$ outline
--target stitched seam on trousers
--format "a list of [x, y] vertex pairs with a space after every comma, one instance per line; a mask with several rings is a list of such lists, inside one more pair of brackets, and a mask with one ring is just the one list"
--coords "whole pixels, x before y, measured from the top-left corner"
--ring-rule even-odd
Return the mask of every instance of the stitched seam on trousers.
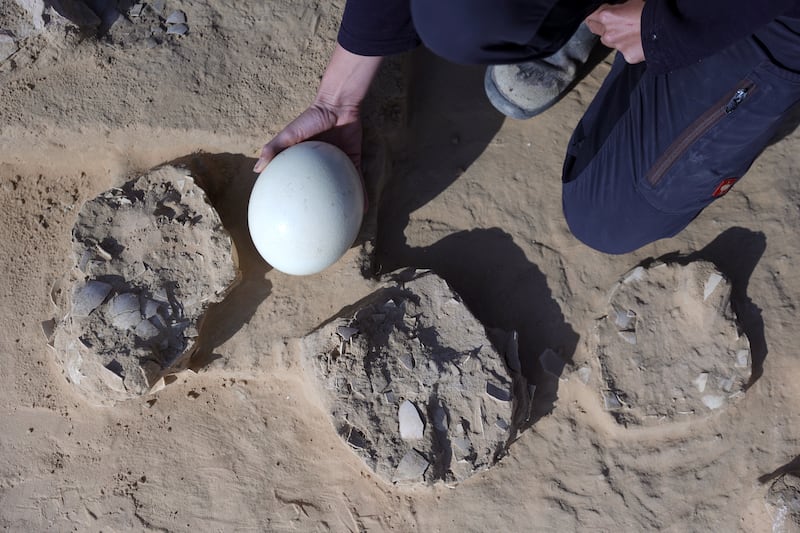
[[661, 180], [675, 163], [685, 152], [693, 144], [713, 127], [735, 110], [727, 111], [726, 109], [738, 92], [744, 90], [748, 99], [756, 88], [755, 82], [745, 78], [732, 90], [725, 95], [699, 117], [677, 137], [651, 167], [646, 176], [647, 182], [652, 186], [657, 186]]

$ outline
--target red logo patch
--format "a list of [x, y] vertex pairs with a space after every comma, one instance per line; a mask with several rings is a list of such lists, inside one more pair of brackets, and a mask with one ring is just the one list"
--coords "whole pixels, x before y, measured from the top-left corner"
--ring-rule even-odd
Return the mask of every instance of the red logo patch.
[[738, 178], [728, 178], [719, 183], [712, 195], [715, 198], [721, 197], [727, 193], [733, 186], [738, 180]]

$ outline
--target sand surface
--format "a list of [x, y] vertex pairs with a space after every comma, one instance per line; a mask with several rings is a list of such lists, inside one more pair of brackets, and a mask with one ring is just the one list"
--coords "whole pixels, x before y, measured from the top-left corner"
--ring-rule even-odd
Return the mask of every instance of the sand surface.
[[[800, 258], [800, 133], [790, 131], [761, 156], [742, 182], [679, 235], [625, 256], [607, 256], [590, 250], [570, 236], [560, 210], [560, 168], [568, 136], [608, 71], [610, 57], [600, 63], [563, 101], [540, 117], [526, 122], [505, 120], [483, 99], [481, 69], [448, 65], [421, 50], [388, 64], [367, 106], [366, 167], [372, 203], [364, 234], [376, 237], [373, 269], [385, 273], [404, 266], [433, 269], [446, 279], [485, 326], [519, 331], [523, 371], [539, 386], [533, 427], [524, 432], [497, 466], [457, 486], [402, 488], [378, 480], [337, 436], [292, 354], [292, 341], [372, 291], [376, 282], [363, 278], [364, 251], [357, 246], [323, 275], [297, 279], [272, 270], [256, 256], [247, 237], [244, 208], [255, 177], [250, 171], [260, 146], [309, 103], [333, 45], [342, 3], [283, 0], [222, 2], [167, 0], [167, 10], [184, 9], [191, 31], [150, 48], [134, 37], [111, 42], [88, 37], [56, 21], [20, 42], [20, 50], [0, 67], [0, 378], [0, 526], [11, 530], [316, 531], [771, 531], [782, 524], [765, 502], [771, 476], [800, 455], [797, 304], [800, 300], [800, 275], [793, 266]], [[188, 166], [204, 186], [239, 248], [243, 280], [229, 299], [212, 311], [193, 367], [157, 394], [107, 407], [92, 407], [66, 380], [39, 326], [54, 315], [49, 289], [71, 263], [71, 230], [82, 203], [148, 169], [175, 161]], [[679, 253], [711, 261], [732, 280], [735, 305], [751, 343], [757, 378], [741, 401], [715, 416], [693, 423], [625, 429], [603, 410], [597, 393], [573, 377], [558, 382], [543, 374], [535, 362], [547, 347], [557, 351], [575, 368], [590, 357], [585, 340], [603, 310], [606, 293], [626, 271], [645, 260]]]

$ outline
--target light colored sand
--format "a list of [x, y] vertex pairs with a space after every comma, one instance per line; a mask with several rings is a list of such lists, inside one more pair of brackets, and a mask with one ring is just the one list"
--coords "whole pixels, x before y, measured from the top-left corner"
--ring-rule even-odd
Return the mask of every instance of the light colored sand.
[[[378, 260], [384, 271], [406, 265], [436, 268], [486, 325], [519, 330], [522, 359], [533, 360], [549, 346], [578, 363], [589, 357], [583, 343], [612, 283], [641, 260], [677, 251], [701, 253], [734, 280], [745, 324], [763, 361], [763, 374], [740, 403], [704, 423], [633, 430], [620, 429], [600, 408], [595, 394], [575, 379], [555, 384], [539, 378], [540, 391], [557, 393], [552, 403], [540, 396], [537, 424], [522, 435], [499, 465], [455, 488], [399, 489], [375, 479], [335, 434], [282, 339], [301, 335], [372, 290], [373, 284], [360, 278], [358, 249], [322, 276], [299, 280], [270, 270], [244, 251], [245, 280], [235, 302], [217, 314], [217, 328], [206, 338], [205, 355], [218, 360], [198, 375], [185, 375], [154, 397], [100, 409], [89, 407], [64, 379], [38, 326], [53, 313], [48, 288], [69, 264], [70, 232], [81, 203], [139, 171], [203, 151], [213, 156], [193, 160], [218, 178], [209, 186], [235, 238], [243, 235], [242, 208], [254, 176], [248, 171], [261, 144], [309, 103], [335, 37], [340, 4], [281, 0], [265, 2], [170, 2], [167, 9], [185, 9], [192, 31], [187, 37], [154, 49], [111, 46], [56, 30], [28, 39], [13, 61], [0, 67], [0, 332], [0, 524], [16, 530], [174, 530], [419, 531], [717, 530], [771, 531], [760, 478], [800, 455], [797, 304], [800, 300], [800, 236], [800, 134], [795, 133], [768, 149], [741, 183], [680, 235], [626, 256], [610, 257], [591, 251], [570, 236], [560, 211], [560, 167], [566, 139], [609, 68], [603, 63], [563, 101], [537, 120], [503, 122], [481, 98], [481, 70], [449, 66], [419, 52], [410, 59], [411, 90], [406, 135], [387, 132], [395, 167], [379, 210]], [[373, 123], [398, 125], [405, 113], [373, 95]], [[368, 137], [372, 169], [384, 163], [374, 129]], [[385, 85], [392, 99], [403, 93], [390, 75]]]

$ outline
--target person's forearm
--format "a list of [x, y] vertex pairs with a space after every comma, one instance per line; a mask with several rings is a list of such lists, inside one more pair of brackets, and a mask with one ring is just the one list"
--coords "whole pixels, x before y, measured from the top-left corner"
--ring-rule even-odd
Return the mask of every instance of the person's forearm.
[[362, 56], [351, 53], [337, 43], [336, 47], [321, 81], [316, 98], [316, 102], [340, 108], [358, 107], [364, 98], [382, 62], [382, 57], [376, 56]]

